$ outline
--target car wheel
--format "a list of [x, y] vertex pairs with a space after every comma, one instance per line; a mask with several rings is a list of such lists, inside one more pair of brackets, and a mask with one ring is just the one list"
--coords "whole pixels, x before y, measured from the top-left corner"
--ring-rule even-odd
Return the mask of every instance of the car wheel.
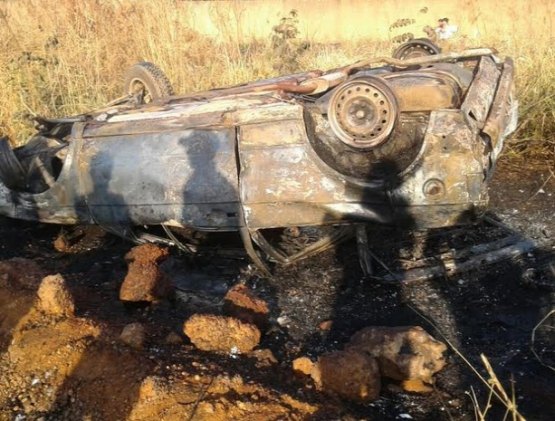
[[396, 59], [404, 60], [419, 57], [438, 54], [441, 52], [441, 48], [435, 44], [431, 41], [425, 38], [421, 38], [417, 39], [414, 39], [404, 43], [394, 50], [392, 57]]
[[332, 129], [335, 134], [341, 141], [350, 146], [359, 149], [367, 149], [375, 147], [386, 141], [394, 129], [399, 113], [399, 109], [395, 95], [386, 82], [379, 78], [366, 76], [367, 77], [355, 77], [336, 88], [329, 102], [327, 115]]
[[173, 95], [173, 89], [170, 82], [162, 70], [154, 64], [149, 62], [139, 62], [131, 67], [125, 74], [124, 85], [124, 90], [125, 94], [130, 95], [138, 99], [138, 103], [149, 103], [157, 99]]

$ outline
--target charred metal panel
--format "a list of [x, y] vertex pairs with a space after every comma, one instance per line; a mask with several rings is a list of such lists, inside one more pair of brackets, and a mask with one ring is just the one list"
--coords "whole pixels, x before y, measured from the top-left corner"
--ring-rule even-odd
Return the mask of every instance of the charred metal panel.
[[461, 107], [462, 111], [468, 119], [468, 123], [474, 128], [481, 129], [483, 128], [496, 92], [500, 72], [493, 60], [489, 57], [482, 57], [479, 62], [475, 77], [467, 92], [465, 99]]
[[[254, 123], [260, 121], [265, 121], [269, 118], [274, 118], [278, 115], [282, 116], [288, 112], [296, 112], [298, 107], [283, 101], [276, 92], [272, 93], [250, 93], [239, 96], [216, 98], [209, 100], [188, 98], [181, 101], [170, 101], [166, 104], [147, 105], [143, 107], [123, 111], [116, 109], [106, 111], [95, 116], [94, 120], [100, 123], [127, 123], [127, 125], [111, 126], [103, 126], [107, 131], [112, 127], [120, 127], [124, 130], [133, 133], [144, 130], [144, 125], [134, 130], [132, 122], [149, 122], [153, 124], [173, 128], [184, 127], [200, 127]], [[288, 116], [294, 119], [294, 114]]]
[[302, 120], [287, 120], [279, 122], [279, 136], [276, 136], [276, 122], [254, 124], [246, 126], [241, 130], [241, 144], [243, 148], [264, 148], [272, 146], [278, 146], [300, 144], [304, 144], [305, 136], [304, 124]]
[[[348, 181], [337, 173], [323, 170], [327, 166], [317, 158], [307, 138], [303, 120], [286, 121], [288, 127], [297, 131], [285, 140], [280, 129], [285, 122], [281, 121], [270, 122], [265, 125], [241, 126], [239, 137], [239, 148], [241, 164], [241, 197], [245, 212], [245, 217], [249, 228], [263, 228], [302, 225], [316, 225], [356, 219], [385, 222], [391, 210], [387, 204], [385, 192], [379, 189], [370, 189], [366, 186]], [[258, 143], [252, 140], [262, 131], [269, 137]], [[298, 139], [298, 143], [291, 143], [289, 139]]]
[[82, 196], [77, 183], [79, 169], [75, 165], [81, 146], [80, 134], [83, 127], [79, 124], [74, 124], [68, 151], [62, 170], [52, 187], [44, 192], [36, 194], [27, 192], [10, 190], [0, 181], [0, 213], [15, 218], [30, 220], [38, 220], [49, 223], [66, 224], [87, 223], [91, 222]]
[[233, 114], [230, 115], [230, 121], [236, 125], [243, 125], [282, 120], [298, 119], [302, 118], [303, 107], [294, 102], [286, 102], [282, 99], [280, 103], [272, 103], [256, 108], [245, 108], [236, 110]]
[[257, 183], [250, 183], [242, 193], [245, 203], [293, 202], [327, 203], [343, 199], [346, 193], [346, 183], [337, 177], [333, 178], [326, 175], [315, 164], [311, 158], [309, 150], [309, 145], [305, 143], [301, 145], [285, 145], [277, 147], [252, 149], [248, 148], [241, 148], [242, 180], [244, 186], [248, 179], [250, 181], [257, 179]]
[[517, 102], [512, 98], [514, 66], [511, 59], [507, 59], [504, 63], [495, 98], [492, 104], [490, 112], [482, 131], [486, 133], [491, 141], [495, 157], [499, 154], [503, 145], [503, 141], [505, 137], [516, 129], [517, 114]]
[[7, 137], [0, 137], [0, 179], [8, 189], [16, 189], [25, 185], [25, 171], [11, 147]]
[[146, 120], [179, 119], [202, 115], [210, 115], [215, 113], [224, 114], [247, 108], [247, 109], [261, 107], [270, 104], [281, 102], [276, 98], [267, 94], [251, 94], [243, 96], [236, 96], [217, 98], [211, 100], [197, 99], [191, 99], [180, 101], [171, 101], [166, 104], [161, 105], [159, 104], [149, 105], [136, 109], [132, 109], [126, 112], [119, 112], [112, 114], [108, 111], [103, 117], [102, 113], [95, 118], [101, 121], [115, 122]]
[[371, 203], [349, 202], [323, 203], [317, 204], [285, 202], [263, 203], [244, 204], [246, 221], [250, 229], [258, 229], [297, 226], [325, 225], [361, 222], [369, 222], [390, 225], [396, 223], [396, 216], [392, 207], [386, 203], [376, 202]]
[[87, 204], [94, 219], [97, 223], [146, 225], [151, 224], [189, 225], [201, 229], [230, 229], [238, 227], [238, 172], [236, 160], [236, 141], [235, 130], [231, 128], [218, 130], [185, 130], [148, 134], [126, 135], [89, 139], [84, 143], [79, 163], [81, 187], [86, 196]]
[[485, 172], [483, 164], [484, 146], [477, 138], [476, 134], [467, 124], [462, 112], [457, 110], [445, 110], [431, 113], [429, 123], [420, 157], [412, 168], [408, 169], [403, 175], [404, 180], [401, 186], [391, 192], [391, 199], [398, 211], [411, 215], [418, 225], [431, 227], [436, 226], [444, 226], [462, 223], [465, 214], [476, 209], [482, 209], [487, 203], [487, 191], [485, 185]]
[[461, 102], [462, 94], [460, 87], [455, 78], [444, 75], [428, 72], [415, 72], [411, 73], [394, 74], [384, 77], [390, 84], [396, 96], [400, 110], [405, 112], [426, 111], [441, 109], [458, 108]]
[[184, 127], [203, 129], [222, 127], [232, 127], [242, 124], [252, 124], [279, 118], [299, 118], [299, 109], [297, 105], [285, 102], [275, 94], [251, 94], [238, 97], [217, 98], [210, 101], [189, 99], [182, 102], [170, 102], [164, 105], [147, 105], [139, 109], [123, 110], [107, 110], [94, 116], [93, 120], [89, 121], [82, 137], [92, 138], [123, 135], [156, 133], [179, 130]]
[[[162, 132], [173, 132], [184, 127], [205, 128], [212, 128], [225, 125], [225, 115], [219, 112], [213, 112], [204, 114], [189, 116], [184, 116], [180, 118], [174, 116], [162, 119], [152, 118], [146, 114], [138, 115], [136, 120], [130, 121], [92, 121], [87, 124], [83, 137], [86, 138], [96, 138], [100, 137], [124, 135], [154, 134]], [[144, 119], [139, 119], [138, 116], [145, 117]]]

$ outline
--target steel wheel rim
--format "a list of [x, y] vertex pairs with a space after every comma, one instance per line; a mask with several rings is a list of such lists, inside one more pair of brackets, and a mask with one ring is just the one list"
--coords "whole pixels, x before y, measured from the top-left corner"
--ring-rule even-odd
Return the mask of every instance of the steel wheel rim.
[[387, 140], [393, 129], [396, 121], [397, 109], [395, 98], [386, 85], [377, 84], [361, 78], [346, 83], [335, 92], [330, 101], [328, 115], [331, 127], [338, 138], [345, 143], [356, 148], [370, 148], [375, 147]]

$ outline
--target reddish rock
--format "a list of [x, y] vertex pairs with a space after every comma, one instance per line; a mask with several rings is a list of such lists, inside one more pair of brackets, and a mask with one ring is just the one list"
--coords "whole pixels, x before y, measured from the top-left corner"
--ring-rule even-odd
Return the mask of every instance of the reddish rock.
[[223, 309], [225, 314], [238, 319], [244, 322], [254, 324], [263, 329], [267, 326], [268, 322], [269, 309], [267, 303], [263, 300], [255, 295], [255, 293], [245, 285], [239, 284], [233, 287], [229, 290], [224, 298], [224, 304]]
[[153, 244], [147, 243], [132, 248], [125, 256], [126, 261], [130, 262], [145, 263], [161, 263], [169, 256], [169, 252], [167, 248], [157, 246]]
[[73, 298], [67, 287], [64, 279], [60, 273], [55, 275], [47, 276], [42, 280], [37, 292], [38, 300], [38, 307], [42, 312], [53, 315], [69, 317], [74, 315], [75, 310], [75, 306]]
[[125, 257], [128, 264], [128, 272], [121, 286], [119, 296], [122, 301], [139, 302], [143, 301], [154, 302], [169, 296], [173, 293], [173, 286], [169, 277], [158, 265], [167, 258], [169, 254], [168, 250], [151, 244], [143, 244], [132, 249]]
[[368, 327], [356, 333], [347, 346], [348, 349], [359, 351], [377, 358], [382, 375], [389, 378], [402, 381], [407, 380], [420, 380], [426, 383], [431, 383], [433, 375], [444, 367], [445, 363], [443, 353], [447, 348], [445, 344], [436, 340], [419, 326], [410, 327]]
[[210, 351], [216, 351], [228, 353], [247, 353], [257, 346], [260, 340], [261, 335], [260, 331], [255, 325], [243, 322], [235, 318], [219, 316], [195, 314], [184, 323], [184, 332], [195, 346], [201, 350]]
[[348, 350], [346, 351], [338, 351], [320, 356], [318, 360], [318, 366], [320, 378], [320, 383], [319, 387], [326, 393], [335, 394], [347, 400], [364, 403], [372, 401], [379, 397], [381, 385], [381, 380], [379, 368], [376, 359], [364, 353]]

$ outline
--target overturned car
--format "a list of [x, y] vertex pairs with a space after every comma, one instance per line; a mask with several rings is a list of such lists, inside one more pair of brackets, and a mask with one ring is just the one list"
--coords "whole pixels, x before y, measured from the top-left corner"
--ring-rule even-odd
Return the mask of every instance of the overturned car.
[[[180, 245], [176, 230], [186, 228], [198, 231], [239, 231], [247, 252], [259, 267], [265, 268], [268, 261], [287, 263], [316, 251], [345, 235], [344, 227], [359, 223], [397, 224], [411, 228], [441, 227], [472, 222], [482, 214], [488, 202], [487, 186], [505, 138], [515, 128], [517, 111], [512, 92], [513, 66], [511, 59], [499, 60], [489, 48], [413, 57], [407, 59], [375, 58], [325, 72], [314, 71], [183, 96], [164, 97], [141, 105], [132, 94], [128, 100], [79, 116], [57, 119], [38, 119], [38, 132], [26, 145], [12, 150], [5, 138], [0, 143], [0, 213], [9, 217], [61, 224], [97, 224], [138, 241], [164, 241], [161, 236], [142, 236], [133, 227], [160, 225], [166, 234], [165, 241]], [[268, 233], [276, 229], [331, 225], [327, 237], [308, 245], [306, 249], [288, 252], [273, 244]]]

